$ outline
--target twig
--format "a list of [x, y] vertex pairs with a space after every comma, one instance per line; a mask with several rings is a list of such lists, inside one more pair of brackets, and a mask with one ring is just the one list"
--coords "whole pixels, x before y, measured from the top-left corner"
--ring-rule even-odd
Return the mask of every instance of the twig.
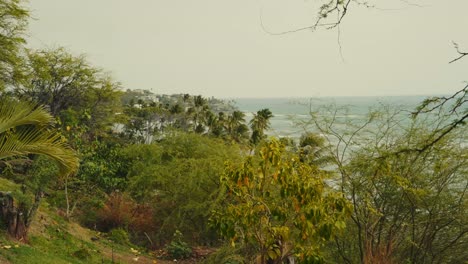
[[468, 52], [461, 52], [457, 43], [455, 42], [453, 42], [453, 44], [455, 48], [459, 55], [460, 56], [450, 61], [449, 64], [455, 62], [468, 55]]
[[149, 241], [152, 246], [153, 244], [153, 242], [152, 241], [146, 232], [144, 232], [144, 234], [147, 238]]

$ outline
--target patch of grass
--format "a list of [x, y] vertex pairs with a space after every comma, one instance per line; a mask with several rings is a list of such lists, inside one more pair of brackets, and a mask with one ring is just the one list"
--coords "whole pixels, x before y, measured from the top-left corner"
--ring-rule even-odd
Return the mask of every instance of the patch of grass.
[[[1, 249], [1, 253], [6, 259], [12, 263], [23, 263], [38, 264], [43, 263], [60, 264], [70, 263], [62, 257], [64, 256], [53, 254], [50, 252], [39, 250], [30, 246], [26, 245], [21, 245], [17, 248], [5, 249]], [[72, 263], [77, 263], [76, 261]]]
[[[66, 231], [65, 227], [61, 225], [54, 226], [50, 226], [46, 227], [46, 233], [40, 236], [30, 236], [30, 245], [35, 249], [45, 253], [59, 257], [69, 263], [98, 263], [102, 258], [96, 246], [90, 242], [81, 240], [73, 236]], [[87, 258], [83, 259], [78, 256], [76, 252], [87, 252]]]
[[[67, 263], [76, 264], [99, 263], [112, 263], [112, 254], [116, 263], [130, 263], [135, 256], [135, 253], [131, 251], [131, 247], [136, 247], [130, 244], [120, 245], [101, 236], [98, 241], [91, 241], [91, 237], [95, 236], [99, 237], [95, 232], [84, 228], [75, 223], [71, 223], [67, 221], [57, 213], [56, 209], [51, 206], [47, 203], [47, 199], [43, 199], [31, 227], [29, 231], [29, 240], [28, 244], [23, 244], [8, 238], [5, 230], [0, 229], [0, 263], [25, 264], [23, 263], [34, 264], [63, 264]], [[20, 186], [4, 178], [0, 178], [0, 191], [16, 191], [20, 190]]]
[[0, 191], [5, 191], [3, 192], [12, 191], [16, 191], [20, 189], [20, 186], [17, 184], [4, 178], [1, 178], [0, 176]]

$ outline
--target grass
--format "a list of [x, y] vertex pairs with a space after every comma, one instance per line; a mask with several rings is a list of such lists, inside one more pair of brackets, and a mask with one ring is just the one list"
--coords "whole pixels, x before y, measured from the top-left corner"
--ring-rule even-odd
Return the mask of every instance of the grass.
[[19, 185], [12, 182], [6, 179], [2, 178], [0, 178], [0, 191], [5, 191], [3, 192], [19, 190], [20, 188], [20, 186]]
[[[137, 262], [132, 259], [136, 256], [131, 252], [131, 247], [136, 248], [135, 246], [129, 245], [118, 245], [110, 241], [98, 233], [82, 227], [75, 223], [66, 221], [65, 219], [56, 213], [56, 209], [51, 207], [44, 198], [29, 230], [29, 239], [28, 243], [22, 243], [9, 239], [5, 231], [0, 229], [0, 263], [4, 263], [21, 264], [25, 263], [32, 264], [61, 264], [69, 263], [73, 264], [104, 263], [153, 263], [152, 259], [147, 256], [141, 256]], [[0, 177], [0, 191], [14, 191], [20, 189], [20, 186]], [[99, 241], [92, 241], [91, 237], [98, 237]]]
[[[35, 219], [36, 221], [31, 229], [28, 244], [21, 243], [8, 239], [5, 232], [0, 233], [0, 254], [4, 259], [10, 263], [27, 263], [36, 264], [49, 263], [53, 264], [70, 263], [76, 264], [85, 263], [102, 263], [103, 256], [98, 248], [94, 243], [82, 240], [68, 232], [68, 224], [64, 221], [60, 223], [48, 217], [48, 213], [42, 211], [39, 213], [40, 219]], [[106, 261], [103, 263], [110, 263], [110, 261]]]

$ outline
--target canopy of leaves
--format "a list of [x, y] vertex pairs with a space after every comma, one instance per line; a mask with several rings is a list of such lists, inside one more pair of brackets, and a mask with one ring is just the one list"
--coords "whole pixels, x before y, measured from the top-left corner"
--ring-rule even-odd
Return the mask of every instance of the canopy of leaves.
[[131, 145], [124, 151], [132, 161], [128, 174], [130, 194], [140, 202], [152, 204], [159, 227], [159, 239], [168, 239], [176, 230], [180, 230], [184, 235], [200, 242], [212, 240], [214, 235], [207, 225], [210, 209], [215, 200], [215, 194], [219, 186], [219, 176], [223, 170], [225, 162], [238, 160], [241, 153], [240, 149], [235, 145], [227, 145], [222, 140], [205, 137], [195, 134], [178, 133], [166, 138], [157, 144], [143, 145]]
[[344, 228], [346, 216], [350, 214], [350, 207], [342, 194], [336, 192], [325, 184], [325, 174], [316, 168], [302, 162], [296, 154], [286, 152], [284, 146], [276, 139], [265, 143], [255, 157], [247, 157], [241, 165], [234, 164], [227, 167], [221, 179], [223, 186], [227, 190], [221, 194], [224, 203], [218, 209], [214, 211], [211, 219], [214, 226], [220, 231], [222, 235], [230, 239], [232, 244], [241, 243], [254, 248], [254, 255], [263, 263], [281, 263], [289, 257], [294, 256], [302, 263], [319, 263], [323, 260], [320, 254], [320, 248], [326, 240], [330, 239], [336, 231]]
[[23, 35], [26, 28], [29, 16], [29, 12], [22, 4], [23, 0], [0, 0], [0, 92], [4, 90], [7, 84], [12, 84], [16, 77], [16, 68], [21, 60], [19, 56], [23, 45], [25, 42]]
[[74, 126], [79, 125], [91, 130], [108, 127], [114, 119], [115, 113], [119, 113], [120, 100], [119, 83], [113, 82], [111, 78], [99, 69], [92, 66], [87, 62], [84, 56], [74, 56], [62, 48], [52, 50], [28, 51], [27, 57], [22, 66], [22, 78], [16, 83], [15, 94], [24, 100], [28, 100], [46, 106], [54, 117], [60, 117], [61, 121], [67, 125]]
[[466, 135], [461, 127], [453, 127], [450, 132], [439, 138], [440, 130], [451, 124], [454, 114], [448, 115], [446, 111], [421, 113], [411, 119], [408, 112], [386, 106], [358, 120], [337, 118], [341, 113], [335, 109], [327, 114], [314, 113], [312, 122], [332, 147], [328, 148], [329, 155], [333, 156], [334, 164], [338, 176], [334, 183], [341, 188], [353, 205], [353, 213], [346, 232], [341, 236], [337, 237], [333, 254], [338, 262], [355, 263], [355, 262], [378, 263], [384, 260], [397, 263], [424, 263], [428, 262], [459, 263], [468, 257], [465, 252], [468, 230], [468, 216], [466, 192], [468, 187]]

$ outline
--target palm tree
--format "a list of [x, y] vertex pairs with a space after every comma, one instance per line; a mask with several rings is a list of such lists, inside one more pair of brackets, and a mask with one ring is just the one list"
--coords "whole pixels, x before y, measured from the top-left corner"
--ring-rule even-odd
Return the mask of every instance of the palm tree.
[[[54, 161], [58, 166], [61, 176], [67, 176], [77, 170], [79, 163], [78, 158], [73, 150], [67, 146], [59, 133], [52, 128], [54, 118], [42, 107], [26, 102], [18, 101], [10, 98], [0, 97], [0, 162], [7, 163], [13, 159], [27, 160], [29, 155], [43, 155], [48, 157]], [[1, 208], [0, 215], [4, 220], [7, 225], [9, 234], [19, 239], [26, 239], [27, 232], [33, 216], [37, 210], [43, 193], [39, 190], [36, 194], [35, 200], [31, 208], [25, 209], [21, 209], [16, 206], [10, 193], [6, 193], [0, 192]]]
[[257, 130], [262, 132], [269, 129], [270, 127], [270, 121], [269, 121], [273, 116], [272, 112], [268, 109], [266, 108], [260, 110], [253, 114], [253, 118], [250, 122], [251, 128], [253, 131]]
[[193, 130], [194, 131], [198, 133], [204, 133], [205, 131], [206, 119], [205, 120], [206, 113], [210, 111], [207, 102], [207, 100], [200, 95], [193, 97], [193, 103], [192, 112]]
[[326, 144], [325, 139], [318, 134], [310, 132], [307, 132], [300, 137], [299, 146], [299, 152], [301, 159], [301, 161], [306, 162], [311, 165], [320, 166], [325, 166], [329, 164], [333, 161], [333, 157], [327, 154]]
[[264, 135], [264, 131], [269, 129], [270, 127], [270, 120], [273, 116], [272, 112], [268, 109], [266, 108], [260, 110], [253, 114], [253, 118], [251, 119], [249, 123], [251, 127], [252, 131], [251, 142], [252, 144], [256, 145], [265, 137]]
[[211, 112], [208, 112], [206, 120], [207, 120], [208, 132], [216, 137], [218, 137], [222, 138], [226, 133], [225, 129], [226, 117], [224, 112], [219, 112], [218, 115], [215, 114], [210, 111]]
[[244, 123], [245, 119], [245, 114], [242, 112], [237, 110], [232, 112], [232, 114], [228, 116], [226, 122], [225, 121], [226, 129], [227, 133], [234, 139], [239, 142], [244, 135], [244, 134], [248, 129], [248, 127], [246, 131]]

